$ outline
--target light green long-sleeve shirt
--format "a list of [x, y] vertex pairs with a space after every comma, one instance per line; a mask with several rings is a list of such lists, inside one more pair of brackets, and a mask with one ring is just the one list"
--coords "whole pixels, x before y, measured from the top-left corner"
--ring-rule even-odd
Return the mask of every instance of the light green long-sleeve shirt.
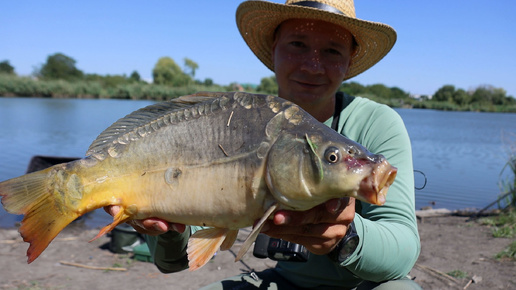
[[[279, 273], [289, 280], [300, 286], [307, 287], [313, 287], [321, 285], [328, 285], [352, 287], [364, 279], [377, 282], [401, 278], [407, 275], [415, 263], [420, 251], [420, 245], [415, 214], [415, 203], [413, 169], [411, 147], [409, 137], [401, 117], [392, 109], [364, 98], [355, 98], [341, 113], [338, 128], [340, 133], [364, 146], [371, 152], [384, 155], [389, 162], [398, 169], [398, 174], [386, 197], [386, 203], [382, 206], [377, 206], [357, 201], [357, 213], [354, 220], [360, 241], [357, 249], [349, 258], [338, 266], [326, 256], [312, 255], [307, 263], [279, 262], [277, 266]], [[324, 123], [330, 125], [331, 119]]]
[[[363, 145], [374, 153], [383, 154], [392, 165], [398, 168], [398, 173], [395, 181], [388, 191], [385, 205], [379, 206], [358, 202], [354, 221], [360, 240], [357, 250], [345, 261], [339, 265], [326, 256], [312, 255], [307, 263], [293, 262], [278, 262], [276, 269], [280, 274], [292, 282], [303, 287], [315, 287], [320, 285], [353, 287], [363, 280], [378, 282], [405, 277], [416, 261], [420, 251], [420, 246], [415, 215], [414, 184], [411, 147], [409, 138], [402, 120], [396, 112], [388, 107], [363, 98], [356, 98], [341, 112], [338, 128], [339, 132]], [[146, 237], [157, 267], [164, 272], [174, 272], [187, 268], [186, 251], [186, 244], [191, 231], [187, 230], [184, 234], [170, 232], [158, 237]], [[329, 126], [332, 118], [324, 123]], [[192, 233], [199, 228], [191, 227]]]

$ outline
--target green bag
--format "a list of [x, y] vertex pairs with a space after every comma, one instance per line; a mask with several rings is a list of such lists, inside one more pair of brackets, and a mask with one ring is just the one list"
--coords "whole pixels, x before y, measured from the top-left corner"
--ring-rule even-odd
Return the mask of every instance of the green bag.
[[113, 229], [111, 233], [111, 239], [109, 244], [109, 248], [112, 252], [117, 253], [125, 253], [132, 252], [135, 247], [144, 243], [144, 240], [141, 234], [140, 234], [132, 227], [126, 224], [120, 224]]

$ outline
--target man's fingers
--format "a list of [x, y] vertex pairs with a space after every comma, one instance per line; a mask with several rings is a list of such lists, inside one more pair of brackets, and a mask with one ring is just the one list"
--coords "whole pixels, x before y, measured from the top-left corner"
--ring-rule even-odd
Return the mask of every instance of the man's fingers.
[[322, 238], [334, 237], [337, 227], [341, 226], [345, 228], [346, 226], [342, 225], [338, 225], [326, 223], [321, 224], [307, 224], [295, 226], [288, 226], [274, 227], [276, 226], [269, 227], [269, 230], [263, 232], [269, 235], [278, 238], [282, 238], [286, 235], [295, 236], [317, 237]]
[[[350, 218], [347, 214], [343, 214], [343, 211], [349, 206], [353, 204], [354, 205], [354, 199], [350, 198], [343, 198], [339, 199], [333, 199], [323, 204], [306, 211], [301, 212], [295, 211], [277, 211], [273, 219], [275, 225], [290, 225], [292, 226], [308, 224], [335, 223], [344, 221]], [[354, 206], [353, 207], [353, 211], [350, 215], [354, 216]]]
[[112, 216], [115, 216], [120, 210], [120, 206], [114, 205], [112, 206], [105, 206], [104, 209], [106, 212]]
[[309, 225], [297, 226], [291, 226], [271, 227], [269, 231], [265, 232], [268, 235], [274, 238], [278, 238], [295, 243], [304, 245], [311, 253], [320, 255], [325, 254], [332, 250], [335, 246], [343, 237], [347, 229], [345, 225], [319, 224], [307, 224]]
[[332, 199], [328, 201], [325, 203], [326, 209], [330, 214], [340, 214], [345, 208], [349, 206], [352, 202], [351, 198], [347, 197], [343, 197], [345, 198]]

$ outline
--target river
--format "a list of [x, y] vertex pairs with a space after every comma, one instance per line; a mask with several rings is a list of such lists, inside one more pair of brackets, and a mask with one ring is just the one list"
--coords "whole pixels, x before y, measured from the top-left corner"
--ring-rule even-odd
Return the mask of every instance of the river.
[[[482, 208], [496, 199], [500, 193], [498, 185], [501, 171], [508, 158], [506, 137], [514, 142], [516, 134], [516, 114], [461, 112], [448, 112], [429, 110], [395, 109], [403, 118], [411, 138], [414, 161], [416, 187], [422, 187], [426, 181], [426, 186], [420, 190], [416, 190], [416, 209], [431, 205], [437, 208], [459, 209], [472, 208]], [[31, 157], [35, 155], [48, 155], [72, 157], [82, 157], [90, 144], [101, 131], [118, 119], [135, 110], [153, 103], [149, 101], [114, 100], [51, 99], [37, 98], [0, 98], [0, 181], [24, 174]], [[98, 210], [83, 220], [89, 226], [105, 225], [111, 218], [101, 210]], [[0, 207], [0, 227], [11, 227], [19, 217], [8, 214]]]

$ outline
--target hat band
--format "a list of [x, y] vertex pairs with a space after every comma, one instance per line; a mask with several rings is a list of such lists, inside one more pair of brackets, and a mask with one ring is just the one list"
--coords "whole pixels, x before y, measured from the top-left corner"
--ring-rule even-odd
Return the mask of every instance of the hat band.
[[345, 15], [343, 12], [330, 5], [314, 1], [302, 1], [294, 3], [290, 4], [292, 5], [295, 5], [307, 7], [315, 8], [329, 12], [341, 14]]

